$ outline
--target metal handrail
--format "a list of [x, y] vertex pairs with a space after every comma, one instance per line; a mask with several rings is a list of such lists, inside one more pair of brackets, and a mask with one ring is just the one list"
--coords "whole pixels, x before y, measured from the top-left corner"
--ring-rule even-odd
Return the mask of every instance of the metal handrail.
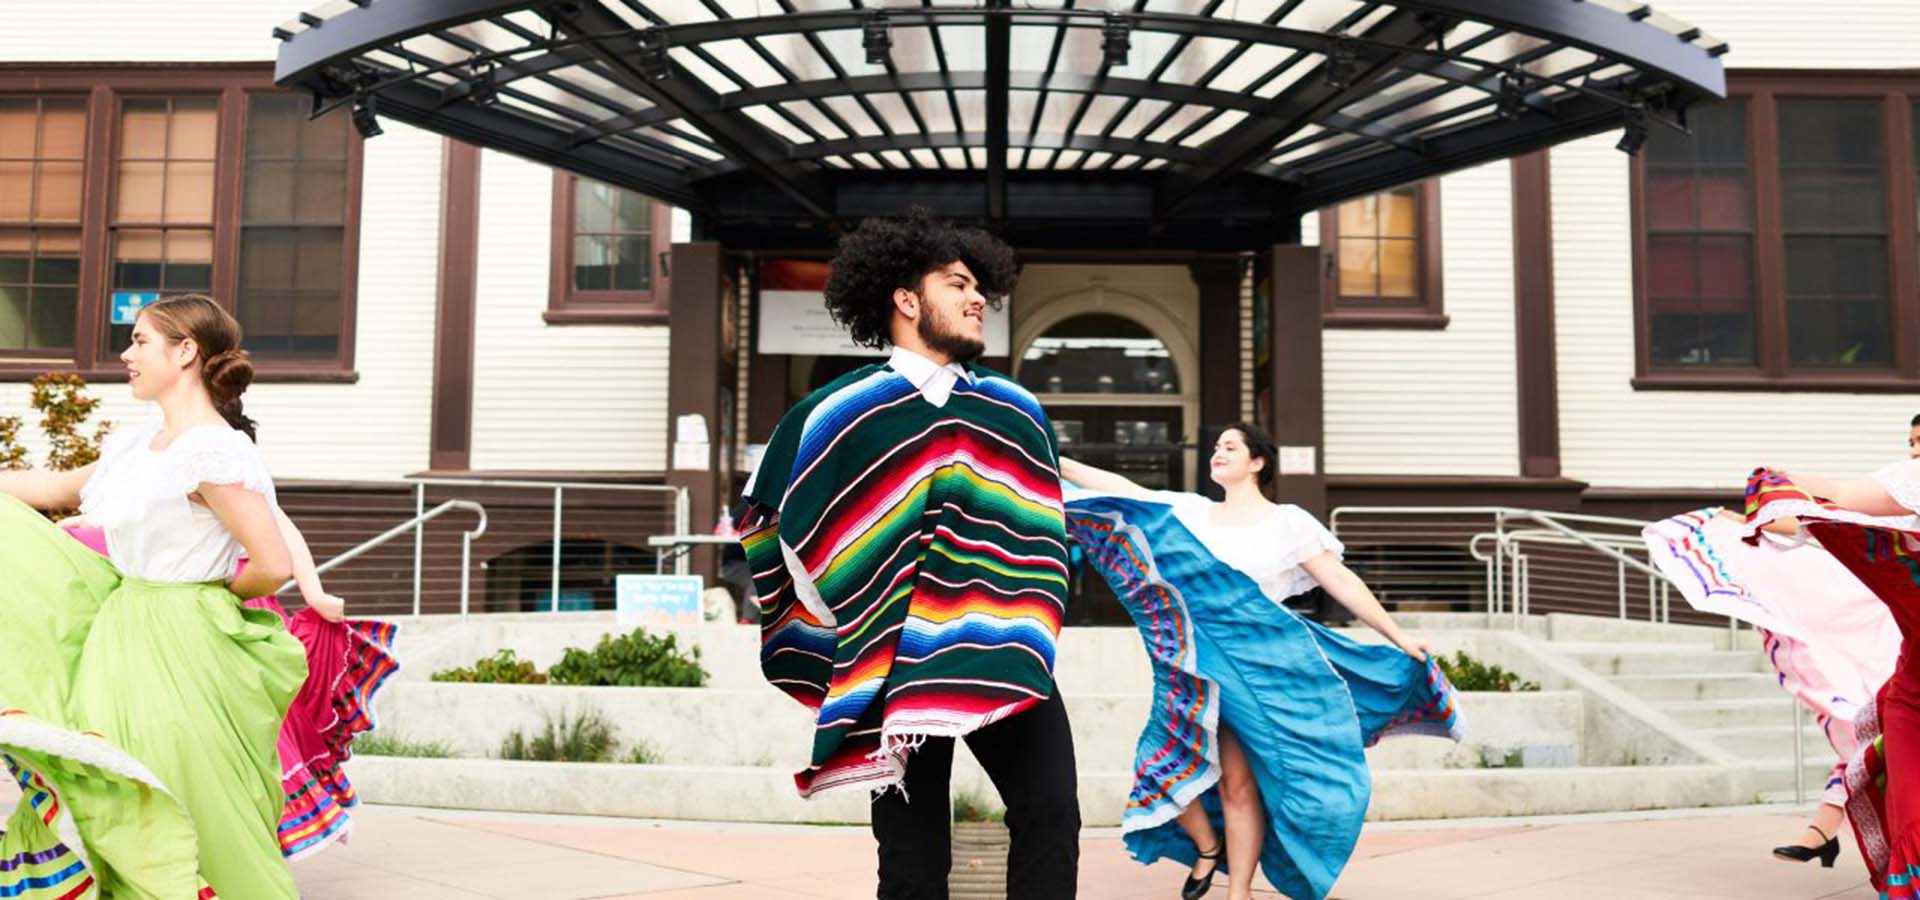
[[[426, 489], [431, 486], [530, 489], [551, 490], [553, 494], [553, 516], [550, 565], [550, 611], [559, 611], [562, 534], [562, 513], [565, 489], [671, 494], [674, 498], [674, 533], [685, 534], [691, 526], [691, 504], [689, 491], [682, 486], [573, 481], [473, 478], [422, 477], [407, 479], [415, 485], [416, 513], [424, 510]], [[417, 614], [421, 602], [422, 580], [422, 538], [417, 535], [413, 579], [414, 606]], [[686, 575], [689, 561], [683, 557], [675, 561], [676, 574]], [[463, 587], [463, 616], [465, 612], [466, 595]], [[463, 567], [463, 581], [467, 577]]]
[[[454, 510], [471, 511], [479, 517], [476, 527], [462, 534], [461, 614], [464, 618], [469, 611], [471, 549], [473, 541], [485, 534], [488, 523], [486, 510], [480, 503], [464, 500], [449, 500], [438, 505], [431, 510], [422, 512], [376, 536], [316, 566], [316, 574], [324, 574], [396, 538], [411, 529], [416, 535], [416, 548], [425, 523]], [[416, 573], [416, 590], [414, 595], [413, 616], [421, 615], [421, 599], [417, 588], [418, 577]], [[286, 592], [296, 583], [291, 579], [279, 587], [278, 592]], [[416, 549], [416, 572], [417, 574], [420, 555]]]

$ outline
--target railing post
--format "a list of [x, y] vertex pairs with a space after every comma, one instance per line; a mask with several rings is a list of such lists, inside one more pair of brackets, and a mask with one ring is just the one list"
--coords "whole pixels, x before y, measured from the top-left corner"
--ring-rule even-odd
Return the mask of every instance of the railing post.
[[1657, 580], [1653, 575], [1649, 575], [1647, 582], [1649, 613], [1649, 622], [1658, 622], [1658, 615]]
[[1806, 800], [1805, 769], [1803, 738], [1803, 707], [1799, 702], [1790, 698], [1793, 711], [1793, 755], [1795, 771], [1794, 776], [1796, 799], [1796, 804], [1804, 804]]
[[415, 483], [415, 494], [414, 552], [412, 576], [412, 613], [416, 618], [422, 614], [422, 595], [424, 544], [424, 523], [421, 519], [425, 513], [425, 498], [426, 486], [422, 483]]
[[471, 533], [464, 533], [462, 537], [462, 556], [460, 598], [460, 613], [463, 621], [467, 620], [470, 610], [470, 597], [471, 559], [472, 537]]
[[[689, 535], [691, 526], [691, 502], [689, 490], [683, 486], [676, 491], [676, 508], [675, 513], [676, 533]], [[675, 575], [688, 575], [692, 553], [688, 550], [677, 555], [675, 559]]]
[[1670, 583], [1663, 580], [1660, 584], [1661, 623], [1666, 624], [1671, 624]]
[[550, 580], [550, 612], [559, 612], [559, 599], [562, 535], [562, 520], [563, 486], [555, 485], [553, 492], [553, 511]]
[[1618, 618], [1623, 621], [1628, 618], [1627, 605], [1627, 594], [1625, 582], [1626, 567], [1624, 561], [1616, 561], [1617, 574]]

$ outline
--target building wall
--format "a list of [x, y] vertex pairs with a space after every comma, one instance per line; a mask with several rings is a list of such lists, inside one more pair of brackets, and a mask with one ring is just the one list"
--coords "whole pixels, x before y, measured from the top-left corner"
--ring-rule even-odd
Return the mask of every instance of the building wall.
[[[247, 414], [258, 420], [260, 444], [272, 472], [278, 479], [389, 480], [426, 469], [428, 460], [438, 241], [438, 220], [442, 138], [398, 123], [386, 122], [385, 133], [365, 146], [355, 347], [356, 382], [349, 384], [257, 384], [244, 397]], [[123, 382], [92, 385], [104, 408], [95, 417], [135, 424], [158, 415], [158, 408], [134, 400]], [[0, 413], [29, 414], [30, 386], [22, 382], [0, 382]], [[25, 441], [36, 462], [44, 458], [44, 448], [33, 415], [26, 415]]]
[[[1325, 471], [1332, 475], [1423, 475], [1514, 476], [1519, 473], [1515, 349], [1510, 177], [1508, 163], [1498, 162], [1443, 177], [1441, 187], [1444, 312], [1451, 318], [1444, 330], [1328, 329], [1324, 339]], [[1303, 225], [1303, 243], [1318, 244], [1318, 216], [1308, 215]]]
[[667, 326], [589, 325], [548, 326], [542, 315], [548, 304], [553, 177], [551, 169], [488, 150], [481, 157], [472, 465], [475, 470], [658, 471], [666, 468]]
[[[1861, 473], [1904, 455], [1907, 423], [1920, 409], [1920, 398], [1912, 394], [1779, 393], [1699, 391], [1635, 391], [1630, 233], [1629, 159], [1613, 148], [1617, 132], [1561, 146], [1552, 152], [1557, 331], [1563, 472], [1597, 486], [1637, 488], [1737, 488], [1753, 466], [1762, 464], [1838, 474]], [[1817, 16], [1794, 4], [1712, 0], [1661, 0], [1657, 9], [1694, 23], [1730, 44], [1729, 69], [1887, 69], [1912, 67], [1919, 61], [1920, 21], [1910, 0], [1858, 0], [1820, 5]]]
[[0, 29], [0, 62], [248, 62], [273, 60], [279, 44], [271, 35], [273, 28], [318, 5], [311, 0], [171, 0], [165, 3], [148, 0], [88, 0], [82, 3], [11, 0], [3, 5], [5, 27]]

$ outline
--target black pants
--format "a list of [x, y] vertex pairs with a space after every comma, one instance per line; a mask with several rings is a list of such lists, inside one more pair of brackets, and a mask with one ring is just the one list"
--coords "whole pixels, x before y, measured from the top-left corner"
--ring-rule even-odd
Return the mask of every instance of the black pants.
[[[1072, 735], [1057, 685], [1046, 702], [966, 736], [968, 746], [998, 791], [1005, 806], [1011, 844], [1008, 862], [1008, 900], [1071, 900], [1076, 893], [1080, 819]], [[908, 756], [905, 777], [906, 798], [891, 789], [872, 802], [872, 828], [879, 845], [879, 900], [946, 900], [951, 861], [949, 784], [954, 750], [954, 739], [930, 739]]]

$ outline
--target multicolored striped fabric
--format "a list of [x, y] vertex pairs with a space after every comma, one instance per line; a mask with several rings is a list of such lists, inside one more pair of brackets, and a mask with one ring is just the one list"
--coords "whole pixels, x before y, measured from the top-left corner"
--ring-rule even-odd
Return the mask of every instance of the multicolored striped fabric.
[[1064, 614], [1067, 573], [1056, 446], [1048, 421], [1035, 397], [1003, 376], [976, 367], [958, 383], [944, 406], [934, 407], [907, 379], [884, 365], [851, 372], [807, 398], [783, 418], [749, 487], [740, 526], [761, 607], [763, 672], [770, 682], [817, 712], [811, 764], [795, 776], [800, 795], [843, 786], [875, 788], [899, 784], [906, 754], [925, 736], [961, 736], [1037, 704], [1050, 694], [1056, 637]]
[[1772, 535], [1747, 544], [1744, 523], [1715, 507], [1680, 514], [1647, 526], [1641, 534], [1653, 561], [1695, 609], [1748, 622], [1763, 636], [1762, 654], [1776, 673], [1780, 685], [1812, 713], [1838, 760], [1827, 781], [1823, 801], [1836, 806], [1846, 803], [1845, 768], [1857, 750], [1855, 721], [1894, 671], [1903, 638], [1886, 605], [1819, 544]]
[[1250, 577], [1215, 556], [1166, 503], [1070, 491], [1066, 509], [1069, 534], [1113, 588], [1142, 634], [1153, 669], [1153, 704], [1136, 750], [1134, 782], [1123, 815], [1123, 838], [1134, 858], [1148, 864], [1165, 857], [1192, 865], [1199, 850], [1174, 819], [1190, 804], [1199, 801], [1222, 828], [1217, 786], [1220, 776], [1219, 734], [1223, 726], [1235, 734], [1248, 757], [1268, 815], [1260, 865], [1271, 884], [1286, 897], [1324, 899], [1354, 849], [1371, 792], [1364, 749], [1387, 735], [1424, 734], [1458, 738], [1463, 733], [1449, 684], [1433, 662], [1422, 663], [1392, 646], [1361, 644], [1301, 617], [1266, 595]]
[[1912, 653], [1912, 640], [1920, 631], [1920, 534], [1911, 518], [1890, 519], [1865, 516], [1814, 496], [1779, 472], [1758, 468], [1749, 479], [1746, 496], [1748, 534], [1756, 540], [1761, 527], [1777, 519], [1793, 517], [1886, 606], [1905, 638], [1899, 663], [1871, 705], [1862, 711], [1855, 726], [1859, 749], [1847, 767], [1848, 815], [1875, 886], [1884, 898], [1914, 900], [1920, 879], [1920, 791], [1899, 789], [1900, 779], [1920, 770], [1920, 667]]

